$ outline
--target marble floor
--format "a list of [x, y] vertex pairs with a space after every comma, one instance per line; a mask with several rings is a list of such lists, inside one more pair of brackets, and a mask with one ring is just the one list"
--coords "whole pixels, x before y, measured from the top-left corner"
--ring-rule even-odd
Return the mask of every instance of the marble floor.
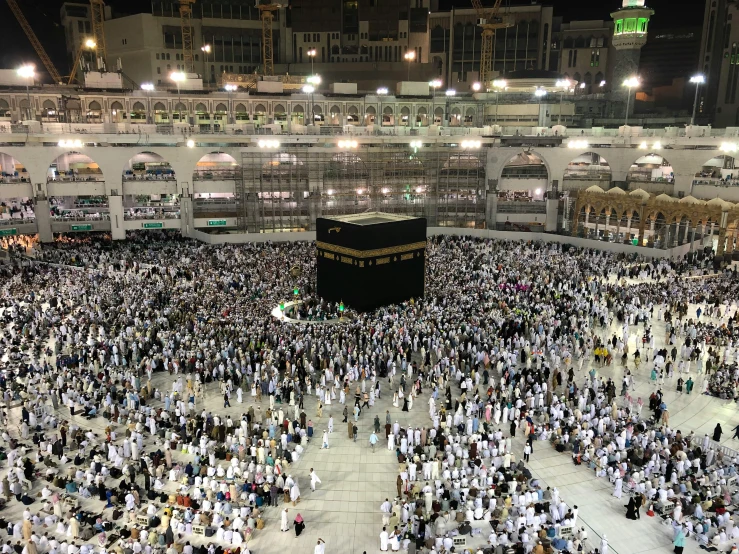
[[[350, 440], [341, 414], [343, 406], [337, 403], [325, 407], [320, 420], [315, 417], [316, 397], [306, 400], [306, 413], [313, 419], [316, 435], [307, 447], [303, 457], [288, 470], [300, 483], [302, 500], [297, 507], [289, 506], [290, 522], [299, 512], [307, 523], [304, 533], [297, 539], [292, 531], [284, 533], [279, 532], [280, 507], [264, 509], [266, 528], [255, 533], [248, 546], [254, 553], [262, 554], [306, 554], [312, 553], [318, 537], [326, 540], [326, 554], [379, 552], [379, 536], [382, 526], [379, 508], [382, 500], [396, 497], [397, 461], [382, 438], [373, 453], [368, 442], [375, 414], [379, 414], [383, 427], [386, 411], [403, 426], [428, 426], [427, 393], [417, 400], [411, 412], [405, 413], [391, 405], [392, 396], [386, 381], [383, 385], [383, 396], [370, 411], [364, 410], [358, 424], [359, 434], [357, 442]], [[611, 554], [659, 554], [672, 552], [670, 528], [662, 524], [661, 519], [645, 517], [636, 522], [625, 519], [624, 501], [613, 498], [611, 487], [605, 479], [596, 479], [593, 472], [584, 466], [573, 466], [569, 454], [559, 454], [547, 444], [536, 443], [529, 466], [533, 474], [549, 486], [556, 486], [567, 504], [579, 506], [579, 525], [587, 528], [591, 545], [598, 545], [602, 536], [607, 535]], [[678, 394], [675, 389], [676, 376], [667, 380], [662, 388], [670, 411], [670, 424], [686, 433], [693, 429], [698, 435], [710, 434], [718, 421], [724, 429], [724, 445], [739, 450], [739, 441], [732, 439], [730, 430], [739, 423], [735, 404], [700, 394], [703, 387], [703, 375], [693, 375], [696, 385], [692, 395]], [[213, 384], [203, 404], [196, 408], [240, 417], [255, 400], [245, 395], [243, 405], [233, 401], [232, 406], [224, 409]], [[649, 368], [644, 365], [636, 373], [636, 392], [631, 394], [646, 399], [654, 387], [648, 380]], [[102, 435], [106, 424], [102, 417], [89, 421], [76, 417], [75, 422]], [[334, 428], [328, 450], [320, 450], [320, 435], [334, 414]], [[84, 509], [112, 517], [112, 510], [103, 510], [103, 503], [95, 499], [86, 499], [81, 503]], [[21, 517], [22, 505], [12, 500], [2, 514], [9, 519]], [[599, 375], [620, 378], [624, 370], [620, 364], [598, 369]], [[162, 389], [171, 387], [172, 376], [155, 373], [154, 385]], [[310, 491], [308, 474], [313, 467], [322, 482], [314, 493]], [[664, 324], [656, 321], [653, 328], [660, 346], [664, 341]], [[514, 452], [521, 455], [523, 451], [523, 439], [520, 432], [514, 442]], [[11, 413], [11, 431], [17, 433], [16, 425], [20, 414], [16, 408]], [[689, 540], [685, 552], [699, 552], [696, 541]], [[187, 461], [188, 455], [177, 452], [174, 459]], [[69, 418], [68, 410], [61, 408], [60, 417]], [[33, 495], [43, 486], [36, 483]], [[30, 510], [38, 509], [40, 503], [36, 502]], [[167, 490], [175, 490], [169, 483]]]

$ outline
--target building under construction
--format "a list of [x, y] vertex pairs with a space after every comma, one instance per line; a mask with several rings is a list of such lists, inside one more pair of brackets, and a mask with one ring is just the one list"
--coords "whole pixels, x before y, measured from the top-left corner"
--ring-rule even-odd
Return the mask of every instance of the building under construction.
[[353, 141], [349, 140], [346, 148], [281, 147], [278, 151], [263, 149], [259, 154], [243, 153], [235, 187], [238, 228], [250, 232], [267, 232], [309, 230], [316, 217], [375, 211], [426, 217], [432, 226], [439, 225], [470, 227], [485, 227], [486, 179], [483, 156], [479, 156], [475, 150], [463, 151], [428, 146], [414, 149], [381, 145], [352, 149]]

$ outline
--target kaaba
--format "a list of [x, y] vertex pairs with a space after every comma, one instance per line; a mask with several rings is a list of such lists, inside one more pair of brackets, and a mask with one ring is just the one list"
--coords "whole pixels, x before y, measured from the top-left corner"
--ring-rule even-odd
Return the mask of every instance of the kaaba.
[[346, 306], [359, 312], [371, 311], [379, 307], [423, 297], [425, 287], [426, 219], [375, 212], [316, 219], [317, 250], [317, 292], [325, 301], [343, 302]]

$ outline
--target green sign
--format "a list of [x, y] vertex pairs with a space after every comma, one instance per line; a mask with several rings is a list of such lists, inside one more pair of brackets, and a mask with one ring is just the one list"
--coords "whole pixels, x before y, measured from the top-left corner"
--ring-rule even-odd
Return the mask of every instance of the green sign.
[[77, 225], [71, 225], [71, 230], [74, 231], [90, 231], [94, 228], [92, 224], [79, 224]]
[[8, 236], [17, 235], [17, 228], [9, 228], [5, 229], [0, 229], [0, 236]]
[[228, 222], [224, 219], [216, 219], [214, 220], [208, 220], [208, 226], [226, 226]]
[[634, 246], [638, 246], [638, 238], [634, 238], [632, 241], [632, 243]]
[[163, 228], [163, 223], [161, 222], [154, 222], [150, 223], [144, 223], [143, 226], [144, 229], [154, 229]]

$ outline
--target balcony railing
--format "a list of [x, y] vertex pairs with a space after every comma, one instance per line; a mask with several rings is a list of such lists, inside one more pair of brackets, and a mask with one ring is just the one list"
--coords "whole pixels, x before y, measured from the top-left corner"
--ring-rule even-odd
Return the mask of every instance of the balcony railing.
[[506, 201], [499, 201], [497, 212], [511, 214], [519, 213], [524, 214], [546, 214], [546, 202], [528, 202]]
[[198, 181], [208, 181], [229, 180], [236, 179], [239, 173], [235, 168], [234, 170], [200, 170], [193, 172], [193, 180]]

